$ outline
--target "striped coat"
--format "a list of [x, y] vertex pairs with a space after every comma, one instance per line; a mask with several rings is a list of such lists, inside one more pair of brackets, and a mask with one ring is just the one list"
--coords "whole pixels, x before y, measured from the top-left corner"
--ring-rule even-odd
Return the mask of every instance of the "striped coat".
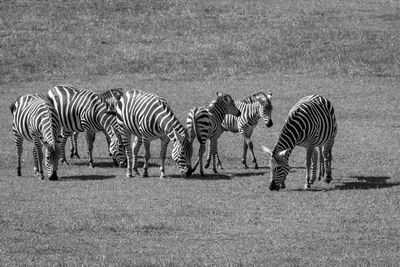
[[13, 117], [13, 122], [12, 127], [15, 139], [15, 143], [17, 148], [18, 163], [17, 168], [17, 175], [21, 177], [21, 159], [23, 148], [23, 141], [24, 139], [34, 143], [33, 156], [35, 165], [34, 169], [34, 173], [42, 179], [44, 179], [42, 164], [43, 159], [42, 146], [45, 146], [45, 162], [47, 173], [49, 176], [49, 180], [58, 180], [57, 172], [58, 168], [59, 151], [58, 142], [58, 136], [60, 132], [60, 126], [56, 112], [51, 103], [43, 96], [32, 94], [28, 94], [18, 98], [10, 107]]
[[276, 146], [272, 151], [263, 146], [264, 151], [271, 154], [270, 166], [271, 172], [271, 177], [270, 190], [279, 190], [283, 184], [289, 171], [288, 159], [295, 146], [301, 146], [305, 147], [307, 151], [306, 160], [306, 167], [307, 171], [305, 188], [308, 189], [312, 183], [316, 180], [317, 174], [318, 152], [319, 154], [320, 168], [319, 179], [324, 176], [326, 171], [326, 182], [328, 183], [332, 180], [331, 171], [332, 149], [337, 131], [337, 125], [333, 106], [329, 100], [319, 95], [311, 95], [303, 98], [290, 110], [280, 134]]
[[[117, 120], [121, 127], [122, 140], [126, 150], [127, 158], [127, 177], [132, 177], [132, 169], [137, 174], [139, 174], [137, 167], [137, 158], [140, 147], [144, 143], [145, 151], [145, 159], [143, 177], [148, 177], [148, 164], [150, 157], [150, 141], [157, 139], [161, 139], [160, 162], [160, 178], [165, 178], [165, 160], [167, 147], [170, 141], [173, 141], [172, 157], [175, 162], [181, 171], [181, 175], [191, 175], [191, 163], [192, 149], [191, 144], [188, 139], [188, 135], [186, 130], [175, 115], [165, 99], [151, 93], [147, 93], [139, 90], [127, 90], [117, 103]], [[132, 156], [131, 139], [131, 135], [136, 136]]]

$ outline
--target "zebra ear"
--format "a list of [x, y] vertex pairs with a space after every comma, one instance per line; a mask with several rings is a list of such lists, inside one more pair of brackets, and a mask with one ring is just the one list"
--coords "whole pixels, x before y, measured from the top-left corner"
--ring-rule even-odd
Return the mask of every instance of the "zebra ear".
[[224, 96], [223, 95], [222, 93], [218, 92], [216, 92], [216, 95], [220, 97]]
[[123, 95], [122, 88], [118, 88], [116, 89], [111, 89], [110, 91], [112, 95], [118, 103]]
[[264, 146], [262, 146], [263, 151], [268, 154], [271, 155], [272, 155], [272, 151], [266, 147]]
[[279, 153], [278, 154], [280, 157], [285, 156], [286, 156], [286, 157], [290, 155], [290, 153], [289, 149], [282, 151]]
[[267, 93], [267, 97], [270, 101], [272, 97], [272, 93], [270, 92]]
[[259, 94], [254, 97], [259, 101], [259, 103], [263, 106], [265, 106], [267, 102], [267, 97], [263, 94]]

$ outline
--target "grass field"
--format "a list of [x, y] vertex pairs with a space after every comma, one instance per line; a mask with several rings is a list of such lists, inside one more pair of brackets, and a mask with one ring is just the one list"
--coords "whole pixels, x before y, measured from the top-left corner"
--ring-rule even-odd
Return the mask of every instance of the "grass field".
[[[400, 262], [400, 145], [399, 112], [400, 6], [394, 1], [203, 1], [35, 1], [0, 1], [1, 24], [0, 69], [0, 134], [3, 138], [0, 169], [0, 265], [117, 266], [174, 266], [231, 265], [254, 266], [398, 266]], [[193, 106], [206, 106], [215, 96], [216, 91], [230, 93], [236, 100], [256, 91], [273, 92], [273, 127], [268, 129], [261, 123], [252, 136], [260, 169], [243, 169], [240, 164], [242, 139], [226, 132], [218, 142], [224, 168], [217, 176], [207, 169], [203, 180], [196, 172], [191, 179], [180, 179], [175, 163], [168, 157], [166, 172], [171, 179], [159, 180], [158, 160], [159, 142], [152, 142], [150, 178], [126, 178], [124, 169], [112, 167], [102, 134], [97, 135], [94, 152], [96, 168], [88, 169], [87, 158], [71, 160], [71, 164], [59, 167], [60, 181], [37, 180], [33, 175], [32, 144], [24, 143], [22, 178], [16, 176], [16, 150], [11, 129], [12, 119], [8, 107], [19, 95], [34, 92], [44, 93], [58, 83], [73, 83], [90, 90], [101, 91], [114, 87], [135, 88], [153, 92], [165, 97], [182, 123]], [[259, 146], [273, 147], [289, 109], [303, 96], [317, 93], [329, 98], [335, 107], [339, 130], [333, 150], [333, 180], [329, 185], [318, 181], [309, 191], [304, 191], [305, 149], [297, 146], [290, 158], [291, 170], [284, 190], [273, 192], [268, 191], [269, 178], [268, 159]], [[79, 145], [81, 156], [85, 155], [86, 145], [82, 134]]]

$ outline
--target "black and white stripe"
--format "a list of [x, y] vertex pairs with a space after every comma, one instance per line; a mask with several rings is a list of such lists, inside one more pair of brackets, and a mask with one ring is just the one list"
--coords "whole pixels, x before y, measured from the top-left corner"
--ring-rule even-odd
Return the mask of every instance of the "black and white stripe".
[[198, 153], [198, 158], [193, 168], [194, 171], [200, 163], [200, 173], [203, 177], [204, 174], [202, 162], [202, 157], [205, 150], [206, 139], [210, 139], [210, 146], [207, 161], [205, 168], [208, 168], [212, 155], [213, 161], [213, 169], [214, 173], [217, 173], [215, 162], [215, 157], [217, 153], [218, 138], [219, 138], [223, 131], [222, 122], [226, 114], [231, 114], [235, 116], [240, 116], [241, 112], [236, 106], [234, 101], [229, 94], [225, 94], [217, 93], [217, 99], [211, 102], [208, 108], [197, 107], [192, 109], [188, 115], [187, 120], [187, 126], [189, 133], [192, 138], [196, 137], [200, 145]]
[[67, 138], [75, 132], [86, 132], [86, 136], [88, 147], [89, 165], [94, 167], [92, 154], [94, 137], [96, 132], [104, 130], [111, 139], [109, 149], [114, 158], [123, 158], [123, 154], [119, 150], [118, 125], [116, 121], [115, 111], [111, 110], [107, 103], [102, 100], [99, 95], [91, 91], [83, 90], [71, 85], [59, 85], [48, 91], [48, 95], [52, 102], [57, 112], [62, 128], [62, 137], [60, 146], [61, 154], [61, 161], [66, 163], [65, 150], [65, 145]]
[[[121, 97], [123, 94], [123, 89], [121, 88], [112, 88], [114, 89], [110, 89], [98, 94], [101, 99], [105, 102], [106, 102], [110, 110], [116, 110], [116, 98], [114, 97]], [[76, 158], [80, 159], [78, 152], [77, 139], [78, 141], [78, 132], [74, 132], [71, 137], [71, 144], [70, 157], [72, 158]], [[117, 166], [123, 166], [127, 158], [123, 157], [118, 159], [117, 158], [113, 158], [114, 164]], [[111, 140], [109, 136], [105, 130], [102, 130], [103, 133], [107, 141], [108, 146], [109, 148]], [[120, 142], [119, 151], [118, 155], [125, 155], [124, 151], [125, 151], [124, 147], [122, 146], [122, 142]], [[94, 132], [93, 139], [93, 143], [95, 139], [95, 134]], [[112, 156], [111, 153], [110, 156]]]
[[[241, 112], [241, 116], [237, 117], [230, 114], [226, 115], [222, 123], [223, 130], [240, 134], [243, 138], [243, 147], [242, 162], [245, 168], [248, 168], [246, 160], [248, 147], [250, 149], [253, 158], [254, 168], [258, 169], [257, 159], [256, 159], [253, 148], [253, 143], [250, 138], [251, 138], [253, 131], [257, 125], [258, 121], [262, 118], [267, 128], [273, 125], [271, 117], [273, 107], [271, 102], [272, 94], [270, 93], [257, 92], [250, 95], [241, 100], [235, 101], [235, 105]], [[221, 165], [220, 160], [218, 155], [218, 165]]]
[[34, 163], [35, 161], [34, 173], [44, 180], [42, 164], [43, 159], [42, 146], [45, 146], [45, 162], [46, 170], [50, 180], [58, 180], [57, 172], [58, 168], [59, 151], [58, 144], [58, 136], [60, 131], [60, 127], [57, 115], [55, 110], [49, 101], [46, 100], [46, 97], [34, 94], [30, 94], [19, 97], [10, 107], [13, 116], [13, 122], [12, 127], [15, 139], [15, 143], [17, 148], [18, 163], [17, 168], [17, 175], [21, 177], [21, 159], [23, 148], [23, 140], [25, 139], [34, 143], [33, 153]]
[[[323, 97], [318, 95], [311, 95], [303, 98], [291, 109], [288, 115], [275, 147], [272, 152], [267, 147], [263, 147], [264, 151], [271, 154], [270, 166], [271, 172], [271, 177], [270, 190], [279, 190], [283, 184], [289, 171], [289, 166], [288, 162], [290, 154], [296, 145], [305, 147], [307, 149], [306, 162], [307, 171], [305, 188], [308, 189], [315, 180], [317, 176], [316, 171], [318, 160], [318, 151], [320, 163], [319, 179], [325, 175], [326, 168], [326, 177], [325, 181], [328, 183], [332, 180], [331, 171], [332, 149], [337, 131], [337, 125], [333, 107], [330, 101]], [[310, 176], [310, 170], [312, 167], [312, 176]]]
[[[132, 167], [136, 174], [139, 174], [137, 167], [137, 158], [140, 147], [143, 144], [145, 148], [145, 159], [143, 177], [148, 177], [148, 162], [150, 158], [150, 141], [157, 139], [161, 139], [160, 163], [160, 178], [165, 178], [165, 160], [167, 147], [171, 139], [173, 143], [172, 157], [181, 171], [181, 175], [191, 175], [191, 165], [192, 147], [189, 141], [187, 131], [174, 114], [166, 100], [154, 94], [145, 92], [138, 90], [128, 90], [119, 100], [117, 107], [117, 120], [121, 127], [121, 134], [123, 143], [125, 147], [128, 161], [127, 168], [127, 177], [132, 177]], [[136, 137], [134, 144], [133, 155], [132, 157], [131, 138], [132, 133]]]

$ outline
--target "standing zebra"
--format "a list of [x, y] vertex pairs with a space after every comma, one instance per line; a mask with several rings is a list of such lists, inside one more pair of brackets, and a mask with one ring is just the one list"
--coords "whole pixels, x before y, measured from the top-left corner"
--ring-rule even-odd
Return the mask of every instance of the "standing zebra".
[[[222, 123], [222, 127], [224, 131], [229, 131], [235, 133], [239, 133], [243, 138], [243, 149], [242, 162], [245, 168], [248, 168], [246, 161], [247, 153], [247, 149], [249, 148], [252, 154], [254, 166], [255, 170], [259, 168], [257, 162], [253, 149], [253, 144], [250, 138], [251, 138], [254, 129], [257, 125], [260, 118], [264, 120], [266, 127], [270, 128], [273, 124], [271, 117], [273, 107], [271, 102], [272, 94], [268, 93], [258, 92], [259, 93], [254, 93], [246, 97], [242, 100], [235, 101], [236, 106], [241, 112], [241, 117], [236, 117], [230, 114], [226, 115]], [[222, 168], [218, 153], [217, 154], [218, 165]]]
[[[263, 146], [263, 150], [271, 155], [270, 163], [271, 175], [270, 190], [278, 190], [284, 186], [284, 182], [289, 171], [289, 166], [288, 162], [290, 154], [296, 145], [302, 146], [307, 149], [306, 162], [307, 171], [305, 188], [309, 189], [311, 184], [316, 180], [316, 169], [318, 161], [318, 150], [320, 162], [319, 180], [325, 175], [325, 167], [327, 175], [325, 180], [328, 184], [332, 180], [331, 173], [332, 148], [337, 131], [337, 125], [334, 113], [334, 109], [330, 101], [323, 97], [318, 95], [311, 95], [303, 98], [291, 109], [288, 115], [275, 147], [273, 151]], [[312, 176], [310, 179], [310, 167], [312, 167]]]
[[61, 154], [61, 162], [66, 162], [65, 151], [65, 146], [67, 138], [75, 132], [86, 132], [86, 137], [88, 145], [89, 166], [94, 167], [92, 154], [94, 137], [96, 132], [105, 130], [111, 140], [109, 148], [110, 153], [121, 161], [124, 155], [119, 150], [118, 129], [118, 125], [116, 121], [115, 111], [110, 110], [108, 104], [101, 99], [98, 94], [90, 91], [82, 90], [70, 85], [59, 85], [48, 91], [48, 94], [57, 112], [62, 128], [62, 137], [60, 146]]
[[23, 149], [23, 140], [25, 139], [34, 143], [33, 156], [35, 165], [34, 170], [35, 175], [40, 176], [41, 179], [44, 179], [42, 164], [43, 159], [42, 146], [45, 146], [45, 164], [47, 173], [49, 176], [49, 180], [58, 180], [57, 174], [59, 154], [58, 141], [58, 137], [60, 130], [60, 126], [56, 112], [50, 102], [45, 100], [45, 97], [34, 94], [30, 94], [19, 97], [10, 107], [13, 116], [13, 122], [12, 127], [15, 138], [15, 142], [17, 149], [18, 162], [17, 171], [17, 175], [21, 177], [21, 157]]
[[192, 109], [188, 115], [187, 120], [187, 127], [191, 137], [196, 137], [200, 145], [198, 153], [198, 158], [193, 168], [193, 172], [200, 163], [200, 172], [201, 176], [204, 176], [202, 161], [202, 157], [204, 153], [207, 139], [210, 139], [209, 155], [207, 161], [207, 165], [209, 165], [209, 158], [213, 157], [213, 169], [214, 173], [218, 173], [215, 166], [215, 156], [217, 152], [218, 139], [223, 131], [222, 122], [226, 114], [231, 114], [235, 116], [240, 116], [241, 114], [240, 110], [235, 105], [235, 103], [231, 96], [227, 94], [222, 94], [217, 92], [217, 99], [211, 102], [208, 108], [198, 107]]
[[[115, 88], [103, 92], [98, 94], [101, 99], [106, 102], [111, 110], [116, 110], [116, 100], [114, 96], [119, 97], [123, 96], [123, 89], [121, 88]], [[71, 151], [70, 158], [76, 158], [80, 159], [80, 157], [78, 153], [77, 141], [79, 132], [74, 132], [71, 137]], [[105, 130], [103, 129], [102, 131], [104, 134], [106, 138], [109, 147], [111, 141], [109, 136]], [[117, 159], [113, 158], [114, 164], [116, 165], [120, 165], [120, 166], [124, 164], [124, 162], [117, 162]], [[122, 142], [120, 142], [120, 150], [121, 154], [125, 154], [124, 149], [122, 145]], [[93, 142], [95, 139], [95, 134], [93, 137]], [[110, 156], [112, 156], [111, 153]]]
[[145, 149], [145, 159], [143, 177], [148, 177], [148, 162], [150, 158], [150, 141], [160, 138], [161, 142], [160, 161], [161, 159], [160, 170], [160, 178], [165, 178], [165, 160], [167, 147], [171, 139], [173, 143], [172, 157], [181, 171], [181, 175], [185, 175], [189, 176], [192, 173], [191, 168], [192, 146], [188, 139], [187, 131], [174, 114], [166, 100], [154, 94], [133, 89], [124, 93], [123, 97], [117, 99], [117, 120], [121, 127], [121, 135], [123, 143], [125, 147], [127, 158], [127, 177], [132, 177], [132, 158], [131, 137], [132, 133], [135, 137], [133, 153], [133, 169], [137, 175], [139, 173], [137, 167], [137, 156], [140, 148], [143, 142]]

